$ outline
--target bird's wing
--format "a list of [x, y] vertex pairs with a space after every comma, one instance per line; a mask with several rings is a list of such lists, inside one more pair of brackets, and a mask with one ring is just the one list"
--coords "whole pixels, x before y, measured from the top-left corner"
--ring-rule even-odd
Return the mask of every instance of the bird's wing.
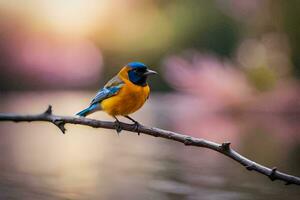
[[124, 80], [123, 82], [118, 76], [117, 74], [116, 76], [115, 76], [111, 79], [105, 84], [104, 88], [108, 88], [120, 85], [120, 84], [124, 84]]
[[124, 82], [117, 76], [115, 76], [109, 81], [107, 83], [102, 89], [100, 89], [94, 98], [91, 102], [91, 105], [97, 103], [101, 102], [101, 101], [117, 94], [120, 89], [121, 89], [124, 84]]

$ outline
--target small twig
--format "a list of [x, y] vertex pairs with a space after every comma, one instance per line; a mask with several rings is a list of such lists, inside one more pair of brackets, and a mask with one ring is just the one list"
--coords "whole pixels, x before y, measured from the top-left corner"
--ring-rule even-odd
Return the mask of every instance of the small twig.
[[50, 104], [44, 113], [46, 115], [51, 115], [52, 113], [52, 106]]
[[269, 177], [271, 180], [272, 181], [276, 180], [276, 175], [277, 167], [273, 167], [269, 176]]
[[227, 151], [230, 150], [230, 144], [232, 143], [228, 142], [223, 142], [225, 143], [222, 143], [221, 147], [223, 151]]
[[[284, 181], [286, 185], [294, 184], [296, 185], [300, 185], [300, 178], [278, 171], [276, 167], [274, 167], [271, 169], [266, 167], [246, 158], [235, 151], [230, 147], [230, 142], [225, 142], [221, 144], [215, 143], [210, 141], [189, 136], [169, 131], [151, 127], [151, 128], [140, 125], [137, 131], [135, 124], [120, 123], [122, 130], [133, 132], [137, 132], [157, 137], [165, 138], [171, 140], [183, 143], [185, 145], [195, 146], [200, 147], [207, 148], [218, 152], [223, 154], [239, 163], [244, 166], [247, 170], [251, 171], [255, 171], [268, 177], [273, 181], [276, 180], [280, 180]], [[33, 115], [26, 115], [6, 114], [0, 113], [0, 121], [27, 122], [37, 121], [41, 121], [50, 122], [57, 126], [64, 134], [66, 130], [64, 124], [78, 124], [98, 128], [115, 129], [115, 123], [113, 122], [102, 121], [80, 117], [60, 116], [52, 114], [52, 108], [53, 107], [49, 106], [46, 111], [41, 114]]]

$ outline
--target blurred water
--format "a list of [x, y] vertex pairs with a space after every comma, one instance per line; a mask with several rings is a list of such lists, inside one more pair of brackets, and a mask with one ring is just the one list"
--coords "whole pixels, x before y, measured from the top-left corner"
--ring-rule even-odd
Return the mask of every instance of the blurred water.
[[[300, 199], [300, 193], [299, 186], [286, 186], [281, 182], [272, 182], [265, 177], [246, 170], [238, 164], [219, 154], [205, 149], [188, 147], [175, 142], [143, 135], [139, 136], [133, 133], [123, 132], [118, 136], [113, 130], [95, 129], [81, 126], [67, 125], [67, 132], [64, 136], [53, 124], [40, 122], [28, 123], [22, 123], [0, 122], [0, 199], [146, 199], [216, 199]], [[233, 142], [233, 146], [246, 156], [270, 167], [275, 166], [282, 170], [300, 176], [299, 154], [300, 150], [299, 139], [295, 135], [283, 137], [279, 134], [269, 135], [260, 128], [264, 121], [283, 121], [273, 117], [269, 120], [259, 120], [259, 116], [245, 117], [237, 116], [235, 120], [239, 133], [234, 135], [219, 134], [220, 141], [226, 138]], [[38, 113], [46, 109], [48, 104], [52, 104], [55, 114], [72, 115], [87, 105], [95, 93], [73, 92], [53, 92], [39, 93], [18, 93], [2, 94], [0, 100], [0, 112]], [[160, 95], [152, 95], [146, 106], [133, 116], [143, 124], [174, 130], [178, 129], [171, 116], [180, 115], [174, 111], [166, 98]], [[90, 117], [111, 120], [108, 116], [102, 113], [97, 113]], [[219, 120], [209, 121], [212, 126], [218, 126]], [[299, 123], [292, 123], [297, 126], [290, 128], [295, 131], [299, 131]], [[205, 136], [192, 133], [199, 137]]]

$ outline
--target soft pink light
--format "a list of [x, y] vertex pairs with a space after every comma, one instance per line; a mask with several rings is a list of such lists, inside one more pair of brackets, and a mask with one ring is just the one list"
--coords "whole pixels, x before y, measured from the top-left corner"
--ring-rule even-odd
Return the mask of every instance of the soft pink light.
[[220, 105], [225, 105], [238, 104], [248, 99], [251, 94], [251, 89], [243, 73], [239, 71], [227, 61], [223, 61], [214, 56], [196, 53], [192, 53], [191, 58], [187, 58], [175, 56], [172, 56], [165, 61], [166, 69], [165, 75], [167, 80], [171, 85], [180, 90], [200, 97], [210, 103], [214, 103]]
[[94, 82], [99, 78], [103, 62], [100, 50], [91, 42], [85, 39], [77, 38], [78, 39], [57, 38], [39, 34], [17, 34], [10, 37], [10, 41], [7, 42], [12, 65], [15, 71], [23, 76], [31, 77], [46, 83], [55, 84], [61, 83], [74, 86], [86, 85]]

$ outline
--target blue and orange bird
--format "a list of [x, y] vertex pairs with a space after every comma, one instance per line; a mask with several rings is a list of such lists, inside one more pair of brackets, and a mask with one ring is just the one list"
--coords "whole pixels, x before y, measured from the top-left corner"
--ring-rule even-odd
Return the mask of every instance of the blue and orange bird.
[[120, 122], [116, 116], [123, 116], [134, 122], [136, 129], [138, 129], [139, 123], [128, 115], [132, 114], [141, 108], [144, 104], [148, 98], [150, 93], [150, 88], [147, 83], [147, 79], [149, 75], [158, 74], [154, 71], [149, 69], [145, 64], [138, 62], [131, 62], [123, 67], [118, 74], [108, 81], [102, 89], [100, 89], [94, 98], [91, 102], [88, 108], [85, 109], [76, 114], [77, 115], [83, 117], [88, 115], [97, 111], [103, 111], [115, 118], [116, 130], [118, 134], [121, 130]]

